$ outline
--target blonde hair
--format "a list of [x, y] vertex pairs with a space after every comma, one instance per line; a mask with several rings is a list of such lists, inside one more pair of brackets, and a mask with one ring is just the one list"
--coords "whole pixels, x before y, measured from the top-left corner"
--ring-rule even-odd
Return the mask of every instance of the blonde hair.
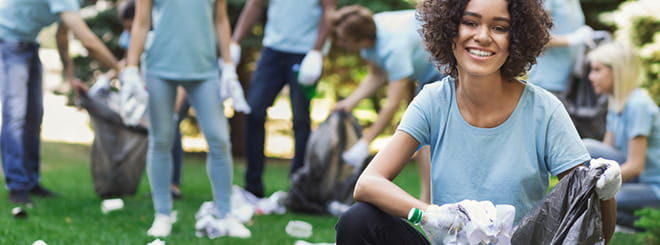
[[587, 59], [591, 62], [598, 62], [607, 65], [612, 69], [613, 83], [613, 93], [609, 95], [609, 104], [617, 113], [622, 111], [631, 93], [639, 86], [641, 78], [642, 71], [641, 62], [635, 50], [631, 47], [621, 43], [611, 42], [599, 46], [588, 54]]

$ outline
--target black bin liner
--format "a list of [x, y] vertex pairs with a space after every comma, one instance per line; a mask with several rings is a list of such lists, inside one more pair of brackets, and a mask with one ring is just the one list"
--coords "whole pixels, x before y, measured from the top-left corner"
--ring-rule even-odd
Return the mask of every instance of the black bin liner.
[[100, 198], [120, 197], [126, 195], [135, 195], [145, 166], [148, 138], [146, 129], [141, 127], [129, 127], [124, 125], [120, 116], [108, 106], [111, 90], [102, 90], [97, 93], [83, 94], [79, 99], [79, 103], [89, 113], [95, 134], [91, 151], [91, 167], [93, 183], [95, 191]]
[[[564, 104], [581, 138], [590, 138], [602, 140], [606, 131], [606, 118], [608, 107], [607, 94], [597, 95], [588, 77], [590, 70], [590, 65], [586, 55], [593, 49], [584, 44], [577, 47], [578, 50], [575, 65], [568, 82], [566, 90], [562, 92], [559, 97]], [[611, 40], [611, 36], [608, 32], [597, 31], [595, 35], [594, 42], [600, 44]]]
[[348, 205], [354, 202], [352, 195], [355, 184], [364, 167], [357, 169], [341, 160], [341, 154], [357, 142], [361, 135], [362, 130], [356, 118], [347, 112], [335, 111], [310, 135], [307, 146], [304, 166], [297, 170], [292, 176], [289, 190], [285, 205], [290, 211], [317, 214], [328, 213], [326, 206], [333, 201]]
[[595, 190], [596, 183], [603, 170], [599, 169], [590, 169], [583, 166], [579, 166], [564, 177], [546, 197], [527, 215], [521, 221], [514, 229], [511, 243], [523, 245], [536, 244], [542, 245], [551, 244], [604, 244], [605, 240], [603, 235], [600, 202]]

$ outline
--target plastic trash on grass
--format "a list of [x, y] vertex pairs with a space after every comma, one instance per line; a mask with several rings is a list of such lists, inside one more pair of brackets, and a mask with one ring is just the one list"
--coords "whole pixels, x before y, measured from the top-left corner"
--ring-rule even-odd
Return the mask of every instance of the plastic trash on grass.
[[291, 236], [293, 237], [302, 238], [307, 238], [311, 236], [312, 234], [312, 225], [309, 223], [304, 221], [296, 220], [293, 220], [289, 221], [285, 229], [286, 233]]
[[111, 199], [107, 199], [102, 201], [101, 206], [101, 210], [103, 214], [106, 214], [112, 211], [119, 210], [123, 208], [124, 207], [124, 203], [122, 199], [120, 198], [115, 198]]
[[157, 238], [158, 239], [156, 239], [153, 241], [147, 244], [148, 245], [165, 245], [166, 243], [166, 242]]

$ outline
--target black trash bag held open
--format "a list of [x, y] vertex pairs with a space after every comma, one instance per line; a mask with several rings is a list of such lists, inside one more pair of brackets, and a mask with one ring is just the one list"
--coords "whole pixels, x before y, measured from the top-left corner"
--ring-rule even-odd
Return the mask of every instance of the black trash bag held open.
[[599, 169], [590, 169], [580, 165], [564, 177], [555, 187], [529, 214], [524, 217], [514, 229], [511, 244], [518, 244], [522, 245], [535, 244], [543, 245], [550, 244], [604, 244], [605, 240], [603, 235], [600, 202], [595, 190], [596, 183], [603, 170]]
[[328, 213], [326, 206], [333, 200], [348, 205], [354, 202], [352, 195], [355, 184], [364, 167], [357, 169], [341, 160], [341, 154], [357, 142], [361, 135], [361, 127], [356, 118], [349, 113], [336, 111], [332, 113], [310, 136], [307, 145], [304, 166], [292, 174], [288, 196], [285, 202], [285, 206], [293, 211], [317, 214], [323, 214]]
[[119, 114], [111, 109], [108, 105], [112, 91], [108, 90], [101, 90], [96, 93], [84, 94], [79, 98], [80, 105], [87, 110], [90, 116], [95, 135], [91, 151], [91, 163], [92, 177], [95, 191], [99, 197], [104, 198], [117, 197], [135, 194], [145, 166], [148, 139], [146, 129], [139, 127], [129, 127], [124, 125]]

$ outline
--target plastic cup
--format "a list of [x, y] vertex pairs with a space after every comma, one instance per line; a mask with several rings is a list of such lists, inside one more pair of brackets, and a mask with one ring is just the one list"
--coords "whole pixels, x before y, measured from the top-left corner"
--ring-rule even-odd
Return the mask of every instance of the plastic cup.
[[102, 201], [101, 205], [101, 209], [102, 213], [106, 214], [112, 211], [122, 209], [124, 205], [123, 200], [119, 198], [116, 198], [112, 199], [107, 199]]
[[311, 236], [312, 234], [312, 226], [311, 224], [304, 221], [296, 220], [293, 220], [289, 221], [285, 229], [286, 233], [291, 236], [294, 237], [303, 238], [307, 238]]

